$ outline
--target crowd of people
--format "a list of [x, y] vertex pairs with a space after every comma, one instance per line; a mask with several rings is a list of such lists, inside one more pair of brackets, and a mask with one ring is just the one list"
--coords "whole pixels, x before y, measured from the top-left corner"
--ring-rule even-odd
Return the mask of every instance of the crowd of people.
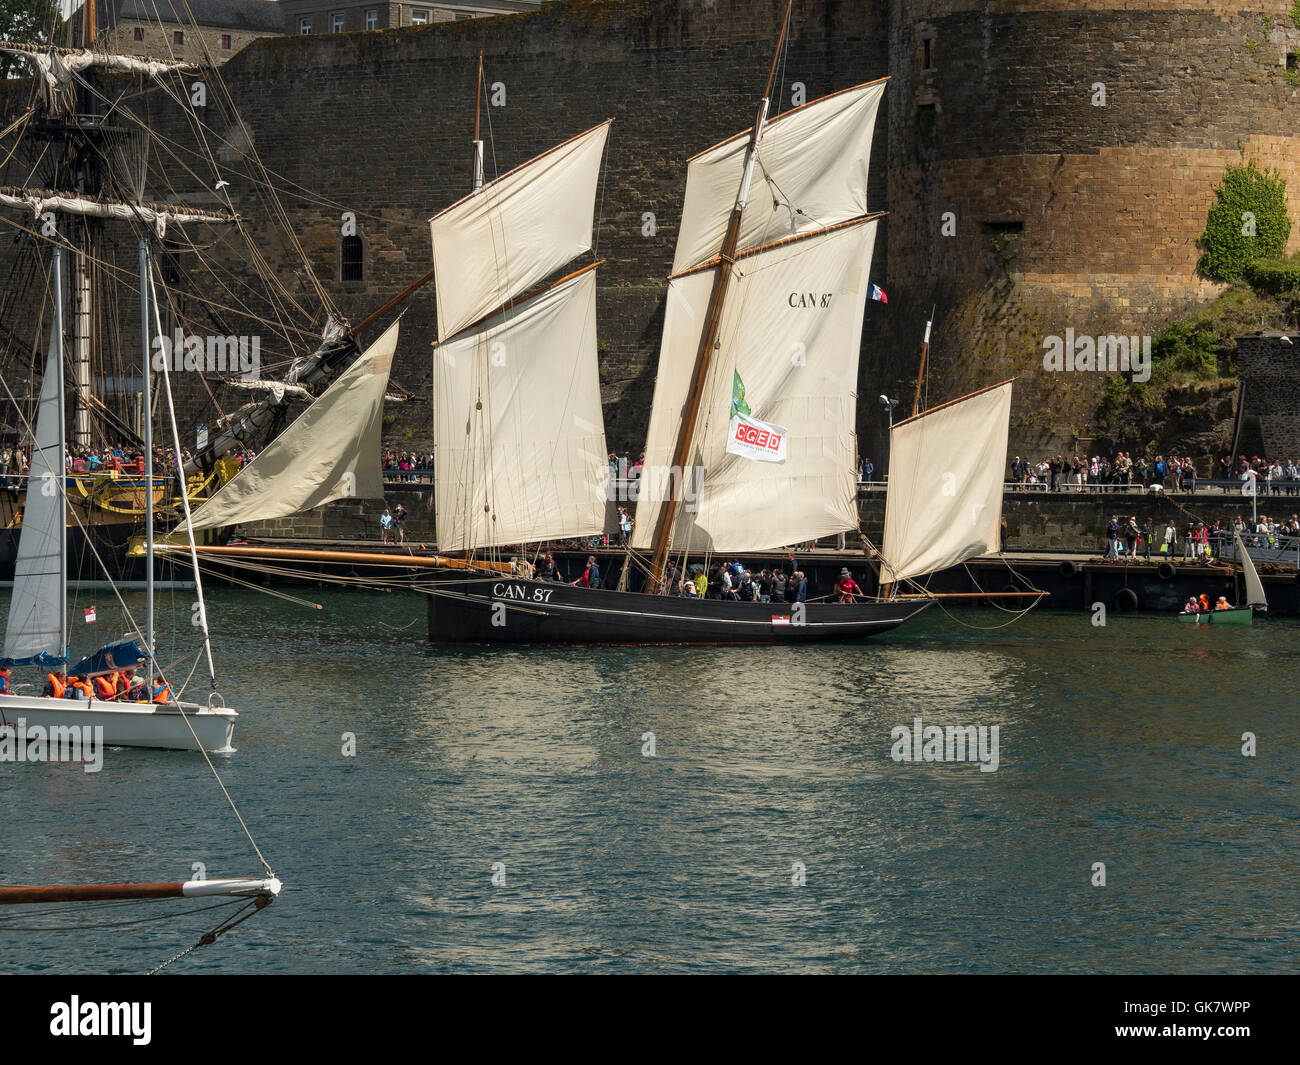
[[386, 449], [382, 457], [382, 469], [384, 480], [391, 482], [414, 483], [429, 480], [432, 474], [434, 459], [433, 453], [405, 452], [394, 449]]
[[1288, 519], [1279, 522], [1269, 515], [1261, 515], [1254, 521], [1238, 516], [1228, 526], [1217, 519], [1210, 523], [1192, 520], [1181, 525], [1170, 519], [1157, 532], [1150, 518], [1140, 521], [1131, 515], [1124, 523], [1113, 514], [1108, 522], [1104, 557], [1110, 559], [1142, 557], [1148, 561], [1155, 555], [1171, 558], [1180, 555], [1189, 559], [1208, 560], [1220, 555], [1235, 534], [1262, 536], [1269, 545], [1275, 546], [1283, 540], [1300, 537], [1300, 517], [1294, 514]]
[[[1054, 492], [1157, 487], [1166, 491], [1190, 491], [1199, 475], [1195, 460], [1189, 457], [1156, 455], [1153, 459], [1119, 451], [1113, 458], [1057, 455], [1034, 462], [1017, 455], [1011, 463], [1010, 483]], [[1300, 495], [1300, 468], [1295, 459], [1281, 460], [1241, 455], [1235, 461], [1228, 455], [1214, 463], [1213, 479], [1224, 481], [1256, 479], [1259, 494]]]
[[[763, 603], [800, 603], [808, 601], [808, 579], [791, 554], [785, 565], [755, 570], [736, 560], [706, 564], [688, 562], [681, 567], [670, 561], [665, 577], [663, 594], [673, 597]], [[536, 565], [524, 564], [525, 575], [541, 581], [554, 581], [582, 587], [602, 587], [601, 569], [596, 555], [589, 555], [580, 573], [570, 581], [551, 552], [539, 557]], [[852, 603], [866, 597], [847, 568], [842, 568], [832, 596], [835, 602]]]
[[[70, 676], [60, 669], [48, 672], [42, 692], [43, 697], [73, 699], [164, 704], [173, 701], [169, 687], [158, 677], [151, 684], [132, 667], [100, 674], [88, 675], [74, 674]], [[11, 667], [0, 665], [0, 695], [14, 695]]]
[[[108, 474], [112, 476], [138, 476], [144, 474], [146, 465], [144, 452], [138, 447], [109, 442], [101, 446], [69, 445], [65, 450], [65, 469], [67, 473], [79, 476]], [[0, 485], [15, 485], [30, 472], [30, 448], [4, 444], [0, 449]], [[170, 447], [154, 448], [154, 473], [159, 476], [174, 473], [176, 466], [176, 450]], [[239, 469], [251, 462], [257, 452], [246, 448], [236, 448], [227, 452]], [[194, 458], [188, 448], [181, 451], [182, 463], [188, 463]]]

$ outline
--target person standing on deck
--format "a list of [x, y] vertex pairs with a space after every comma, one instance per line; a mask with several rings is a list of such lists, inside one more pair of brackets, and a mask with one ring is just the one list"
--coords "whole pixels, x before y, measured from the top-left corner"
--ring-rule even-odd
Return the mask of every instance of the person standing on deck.
[[392, 515], [392, 524], [396, 537], [397, 543], [404, 543], [404, 524], [407, 517], [407, 512], [400, 502], [395, 508]]
[[599, 588], [600, 576], [600, 570], [595, 555], [590, 555], [587, 560], [586, 567], [581, 577], [569, 583], [589, 588]]
[[863, 593], [852, 577], [850, 571], [846, 568], [841, 568], [840, 576], [836, 583], [835, 588], [838, 603], [851, 604], [855, 601], [855, 596], [862, 596]]
[[389, 542], [389, 536], [393, 526], [393, 520], [391, 512], [386, 506], [379, 520], [382, 542], [385, 544]]
[[807, 594], [807, 583], [804, 571], [800, 570], [794, 574], [792, 602], [798, 603], [802, 603], [806, 602]]

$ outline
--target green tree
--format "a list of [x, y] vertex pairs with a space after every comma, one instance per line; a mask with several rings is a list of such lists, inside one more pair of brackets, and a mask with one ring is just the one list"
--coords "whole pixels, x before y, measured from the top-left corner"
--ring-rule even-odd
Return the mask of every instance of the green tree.
[[1284, 251], [1291, 229], [1286, 200], [1286, 181], [1273, 169], [1258, 169], [1254, 159], [1245, 164], [1228, 166], [1208, 214], [1206, 229], [1197, 242], [1202, 252], [1196, 269], [1206, 278], [1226, 282], [1241, 278], [1247, 265], [1257, 260], [1279, 257]]
[[[61, 39], [60, 30], [63, 24], [57, 0], [0, 0], [0, 39], [21, 43], [40, 44], [50, 43]], [[6, 78], [24, 76], [30, 72], [31, 66], [28, 61], [14, 55], [2, 55], [0, 59], [0, 73]]]

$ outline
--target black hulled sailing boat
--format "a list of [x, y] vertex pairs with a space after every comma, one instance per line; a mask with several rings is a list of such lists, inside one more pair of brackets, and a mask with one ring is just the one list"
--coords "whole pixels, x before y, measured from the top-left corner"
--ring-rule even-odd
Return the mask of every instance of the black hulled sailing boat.
[[[499, 305], [504, 277], [518, 290], [530, 264], [511, 261], [511, 253], [538, 245], [511, 227], [566, 204], [571, 230], [552, 234], [554, 247], [567, 249], [590, 214], [577, 218], [573, 190], [535, 180], [467, 208], [468, 220], [453, 207], [432, 222], [437, 279], [440, 341], [435, 350], [436, 493], [439, 549], [466, 553], [472, 565], [427, 588], [430, 641], [489, 643], [740, 644], [854, 639], [892, 629], [931, 605], [932, 599], [791, 604], [688, 599], [665, 594], [670, 564], [741, 556], [856, 528], [856, 378], [872, 248], [880, 215], [866, 213], [867, 166], [883, 80], [857, 86], [767, 120], [772, 74], [754, 127], [692, 159], [665, 321], [630, 562], [640, 558], [648, 592], [579, 587], [525, 577], [526, 564], [507, 574], [500, 553], [507, 545], [600, 533], [604, 527], [609, 469], [599, 420], [593, 298], [588, 318], [538, 323], [538, 300], [552, 300], [571, 279], [450, 339], [468, 316], [447, 315], [443, 291], [484, 308]], [[454, 269], [490, 225], [502, 237], [476, 254], [489, 264], [482, 270]], [[465, 295], [478, 282], [488, 293]]]

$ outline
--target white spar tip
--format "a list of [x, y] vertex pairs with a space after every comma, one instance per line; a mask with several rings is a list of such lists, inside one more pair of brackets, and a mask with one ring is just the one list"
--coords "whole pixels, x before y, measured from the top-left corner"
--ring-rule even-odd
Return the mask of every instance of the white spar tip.
[[200, 897], [220, 895], [270, 895], [275, 898], [281, 892], [282, 882], [277, 878], [272, 877], [268, 879], [217, 879], [185, 882], [182, 888], [182, 896], [187, 897]]

